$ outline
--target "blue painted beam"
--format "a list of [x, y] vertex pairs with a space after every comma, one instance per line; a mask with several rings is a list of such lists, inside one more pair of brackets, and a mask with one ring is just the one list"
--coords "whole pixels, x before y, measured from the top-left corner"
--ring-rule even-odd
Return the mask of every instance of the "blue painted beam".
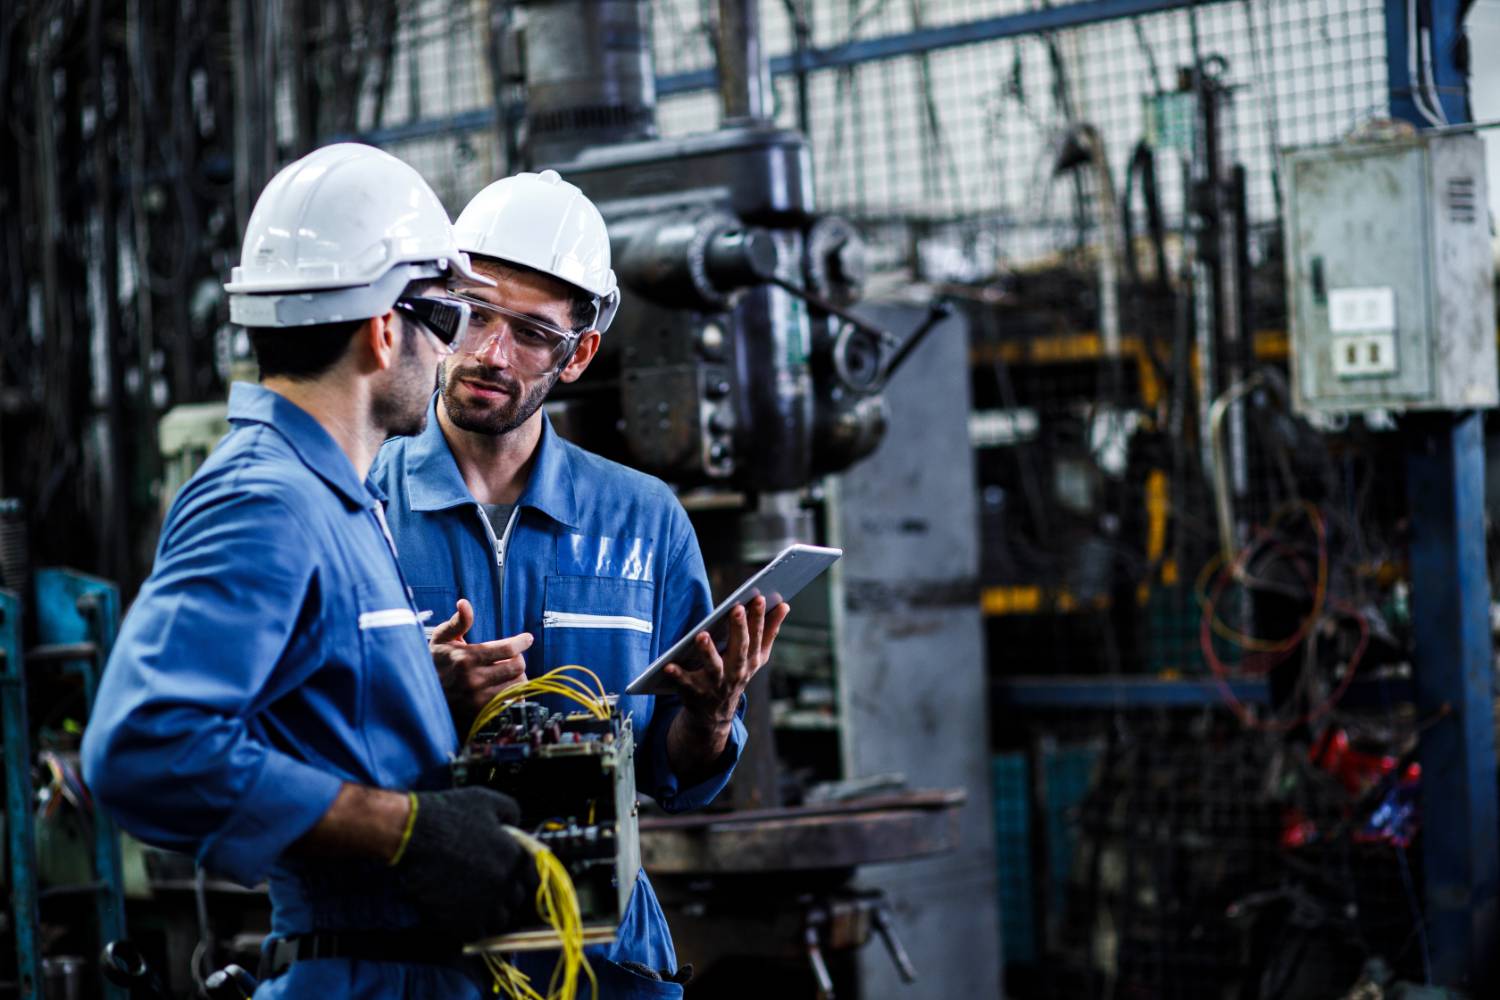
[[354, 136], [333, 136], [329, 141], [357, 141], [383, 147], [391, 144], [428, 138], [447, 136], [460, 132], [471, 132], [493, 127], [496, 123], [496, 114], [492, 108], [486, 107], [443, 118], [425, 119], [368, 131]]
[[1446, 704], [1453, 710], [1424, 733], [1420, 745], [1426, 913], [1434, 979], [1440, 985], [1466, 988], [1471, 995], [1492, 995], [1491, 956], [1497, 930], [1497, 893], [1500, 889], [1500, 804], [1497, 799], [1494, 721], [1494, 666], [1489, 617], [1490, 591], [1484, 548], [1484, 447], [1482, 417], [1476, 413], [1408, 416], [1407, 478], [1410, 506], [1414, 676], [1419, 717], [1430, 717]]
[[[1208, 6], [1191, 0], [1083, 0], [1069, 3], [941, 27], [926, 28], [899, 34], [855, 41], [828, 48], [807, 50], [799, 63], [795, 53], [773, 57], [769, 62], [773, 76], [846, 67], [881, 60], [928, 53], [938, 50], [1032, 34], [1039, 34], [1194, 6]], [[716, 88], [717, 70], [707, 69], [657, 77], [656, 86], [658, 96]]]
[[[1459, 2], [1451, 0], [1386, 0], [1385, 9], [1387, 51], [1386, 56], [1390, 112], [1393, 117], [1412, 122], [1419, 127], [1430, 127], [1432, 123], [1418, 105], [1441, 105], [1431, 110], [1450, 124], [1469, 122], [1471, 116], [1466, 78], [1458, 66], [1456, 57], [1464, 36]], [[1420, 67], [1425, 63], [1431, 66], [1431, 80], [1424, 86], [1424, 75]], [[1430, 50], [1422, 44], [1421, 30], [1425, 26], [1430, 34]], [[1415, 81], [1412, 72], [1414, 54], [1418, 68]], [[1412, 37], [1413, 15], [1418, 33]], [[1435, 90], [1436, 100], [1431, 99], [1429, 88]]]
[[[1406, 417], [1406, 466], [1411, 523], [1413, 659], [1418, 711], [1426, 717], [1448, 705], [1452, 711], [1423, 734], [1420, 743], [1425, 904], [1433, 977], [1437, 984], [1464, 988], [1473, 995], [1492, 995], [1496, 981], [1492, 951], [1500, 924], [1500, 828], [1494, 724], [1494, 662], [1489, 619], [1490, 591], [1484, 545], [1484, 436], [1481, 416], [1471, 411]], [[1455, 59], [1464, 35], [1462, 0], [1386, 0], [1388, 99], [1392, 115], [1426, 129], [1436, 116], [1456, 125], [1470, 119], [1466, 79]], [[1419, 66], [1427, 59], [1432, 71], [1412, 73], [1414, 45]], [[1427, 25], [1431, 44], [1424, 44], [1420, 27]]]
[[[1076, 2], [962, 23], [855, 41], [834, 47], [807, 50], [799, 61], [795, 53], [770, 58], [770, 69], [773, 76], [833, 69], [1003, 39], [1075, 28], [1093, 24], [1219, 2], [1223, 0], [1083, 0]], [[425, 119], [366, 132], [352, 138], [379, 146], [492, 127], [497, 123], [494, 109], [487, 107], [439, 119]], [[655, 78], [658, 97], [717, 88], [717, 71], [713, 67]]]
[[[1166, 679], [1144, 676], [1067, 675], [1014, 676], [992, 682], [995, 705], [1018, 708], [1095, 709], [1103, 710], [1160, 707], [1197, 707], [1225, 704], [1222, 690], [1212, 679], [1200, 677]], [[1341, 707], [1389, 709], [1397, 704], [1412, 704], [1416, 693], [1410, 681], [1393, 678], [1355, 679], [1340, 702]], [[1269, 692], [1264, 679], [1244, 678], [1230, 681], [1230, 690], [1242, 704], [1269, 705]]]
[[[1211, 678], [1163, 679], [1146, 676], [1076, 676], [1020, 676], [994, 681], [991, 686], [996, 705], [1019, 708], [1096, 709], [1156, 707], [1192, 707], [1224, 703], [1222, 690]], [[1232, 680], [1229, 688], [1242, 703], [1264, 705], [1270, 700], [1267, 686], [1263, 680]]]

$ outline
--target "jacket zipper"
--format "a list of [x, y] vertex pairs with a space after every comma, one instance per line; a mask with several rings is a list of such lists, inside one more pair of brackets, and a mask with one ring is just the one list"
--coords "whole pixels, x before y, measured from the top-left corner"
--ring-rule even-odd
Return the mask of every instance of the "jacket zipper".
[[504, 635], [503, 617], [504, 613], [505, 558], [510, 540], [521, 509], [519, 503], [513, 508], [503, 533], [497, 538], [489, 519], [482, 507], [476, 503], [476, 510], [496, 557], [495, 569], [496, 595], [497, 606], [496, 611], [497, 634]]
[[643, 633], [648, 635], [652, 633], [653, 627], [650, 621], [630, 616], [546, 611], [543, 620], [544, 627], [592, 629], [624, 629]]

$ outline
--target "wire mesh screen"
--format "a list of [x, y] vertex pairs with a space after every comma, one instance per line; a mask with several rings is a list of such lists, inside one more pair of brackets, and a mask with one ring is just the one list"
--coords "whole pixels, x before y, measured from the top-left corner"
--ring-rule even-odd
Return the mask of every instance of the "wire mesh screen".
[[[1168, 121], [1179, 70], [1201, 59], [1221, 60], [1223, 79], [1232, 92], [1224, 128], [1226, 158], [1246, 166], [1251, 219], [1263, 225], [1276, 219], [1275, 149], [1334, 140], [1385, 108], [1384, 7], [1369, 0], [1273, 0], [1207, 5], [1035, 35], [999, 39], [810, 74], [806, 113], [821, 207], [867, 222], [919, 222], [927, 239], [944, 234], [923, 256], [925, 276], [963, 278], [991, 272], [999, 264], [1035, 260], [1089, 238], [1097, 193], [1092, 184], [1076, 185], [1053, 171], [1059, 138], [1071, 123], [1089, 123], [1099, 130], [1115, 177], [1123, 177], [1134, 144], [1148, 134], [1167, 149], [1181, 142]], [[811, 4], [810, 45], [822, 49], [861, 39], [1018, 13], [1030, 5], [955, 1], [934, 3]], [[698, 3], [672, 0], [656, 5], [657, 72], [664, 77], [713, 65], [710, 32]], [[659, 105], [662, 132], [675, 135], [715, 128], [718, 102], [709, 94], [666, 95]], [[791, 53], [795, 34], [784, 4], [762, 4], [766, 48], [773, 54]], [[1181, 159], [1162, 167], [1163, 208], [1171, 228], [1181, 229], [1184, 204]], [[776, 79], [777, 120], [790, 127], [798, 122], [795, 81], [784, 74]]]
[[418, 0], [354, 10], [343, 21], [323, 10], [317, 24], [281, 24], [282, 49], [276, 91], [276, 140], [285, 149], [338, 138], [361, 138], [378, 143], [420, 170], [451, 211], [457, 211], [477, 189], [508, 172], [495, 124], [495, 93], [489, 49], [491, 38], [485, 5]]
[[[805, 118], [814, 161], [816, 196], [822, 209], [848, 215], [868, 227], [876, 269], [912, 270], [926, 278], [969, 280], [1086, 244], [1096, 236], [1100, 180], [1055, 169], [1068, 126], [1084, 122], [1097, 128], [1114, 177], [1123, 177], [1134, 145], [1146, 135], [1170, 152], [1184, 141], [1170, 120], [1179, 70], [1201, 59], [1217, 59], [1230, 94], [1223, 125], [1226, 158], [1246, 166], [1250, 219], [1262, 226], [1276, 219], [1275, 149], [1335, 139], [1385, 106], [1384, 7], [1369, 0], [1272, 0], [1198, 6], [1038, 35], [1021, 35], [810, 73], [806, 83], [807, 107], [799, 109], [797, 80], [786, 73], [775, 78], [776, 120], [791, 127]], [[320, 83], [319, 134], [371, 135], [422, 170], [451, 209], [508, 168], [496, 126], [492, 20], [483, 7], [425, 1], [394, 5], [390, 24], [325, 24], [305, 35], [287, 29], [285, 45], [300, 45]], [[799, 32], [790, 10], [804, 14], [803, 43], [817, 48], [1020, 13], [1028, 8], [1018, 3], [949, 0], [923, 3], [761, 4], [765, 49], [774, 57], [792, 52]], [[712, 7], [693, 0], [663, 0], [653, 5], [656, 70], [660, 78], [714, 66]], [[717, 93], [700, 90], [663, 96], [657, 109], [661, 132], [671, 136], [711, 130], [721, 118]], [[1163, 157], [1158, 181], [1168, 229], [1182, 230], [1186, 185], [1182, 155]], [[307, 108], [299, 108], [293, 78], [278, 79], [277, 133], [282, 145], [294, 148]]]
[[[1333, 140], [1385, 107], [1384, 9], [1372, 0], [1261, 0], [1203, 5], [1056, 31], [1002, 38], [809, 73], [805, 114], [819, 206], [879, 228], [876, 264], [918, 265], [927, 278], [969, 278], [1066, 249], [1092, 238], [1097, 192], [1093, 179], [1080, 183], [1053, 170], [1061, 135], [1074, 123], [1095, 125], [1115, 176], [1123, 177], [1133, 146], [1147, 134], [1167, 149], [1180, 140], [1167, 120], [1179, 70], [1200, 59], [1218, 59], [1232, 94], [1224, 127], [1227, 159], [1246, 165], [1251, 218], [1259, 224], [1275, 220], [1275, 149]], [[324, 100], [348, 105], [341, 113], [322, 115], [347, 125], [346, 134], [395, 135], [388, 147], [420, 168], [450, 205], [508, 169], [495, 128], [491, 17], [483, 6], [422, 1], [397, 6], [388, 45], [372, 25], [348, 39], [327, 24], [309, 38], [286, 34], [337, 71], [341, 49], [369, 47], [373, 59], [342, 93], [324, 88]], [[790, 55], [800, 34], [805, 45], [824, 50], [867, 39], [1024, 13], [1031, 4], [979, 0], [760, 4], [765, 49], [773, 57]], [[714, 5], [692, 0], [660, 0], [652, 6], [657, 77], [713, 68]], [[667, 93], [658, 103], [661, 134], [673, 136], [711, 130], [719, 125], [720, 105], [715, 91]], [[1163, 209], [1174, 231], [1184, 223], [1182, 160], [1169, 158], [1162, 166]], [[776, 121], [789, 127], [800, 123], [796, 79], [783, 73], [775, 78]], [[279, 80], [278, 136], [289, 144], [296, 134], [296, 102], [290, 81]], [[918, 223], [920, 239], [909, 244], [897, 230]]]

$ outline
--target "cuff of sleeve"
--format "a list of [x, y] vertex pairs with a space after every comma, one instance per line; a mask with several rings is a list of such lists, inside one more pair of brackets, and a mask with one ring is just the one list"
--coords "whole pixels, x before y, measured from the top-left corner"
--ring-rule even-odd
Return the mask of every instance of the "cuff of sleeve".
[[332, 805], [343, 783], [342, 779], [278, 752], [268, 754], [256, 779], [224, 826], [203, 844], [198, 860], [206, 867], [249, 887], [257, 884], [285, 850], [310, 830]]
[[747, 730], [742, 720], [746, 703], [743, 694], [724, 750], [718, 759], [714, 773], [689, 787], [682, 788], [668, 758], [668, 740], [666, 734], [682, 707], [677, 707], [653, 727], [650, 754], [654, 780], [650, 785], [651, 793], [663, 810], [669, 813], [677, 813], [702, 808], [711, 803], [727, 784], [740, 757], [747, 740]]

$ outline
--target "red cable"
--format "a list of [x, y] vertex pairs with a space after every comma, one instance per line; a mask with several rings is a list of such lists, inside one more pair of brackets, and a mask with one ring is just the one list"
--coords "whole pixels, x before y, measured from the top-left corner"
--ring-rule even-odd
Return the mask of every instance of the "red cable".
[[1214, 675], [1215, 682], [1228, 706], [1244, 726], [1268, 732], [1286, 732], [1322, 717], [1335, 708], [1349, 688], [1368, 645], [1370, 631], [1368, 622], [1364, 615], [1348, 605], [1339, 604], [1334, 609], [1356, 620], [1360, 627], [1360, 639], [1346, 667], [1344, 675], [1339, 684], [1324, 702], [1312, 710], [1292, 720], [1275, 720], [1263, 722], [1255, 718], [1229, 687], [1229, 670], [1213, 650], [1212, 635], [1207, 615], [1203, 618], [1200, 628], [1200, 645]]

